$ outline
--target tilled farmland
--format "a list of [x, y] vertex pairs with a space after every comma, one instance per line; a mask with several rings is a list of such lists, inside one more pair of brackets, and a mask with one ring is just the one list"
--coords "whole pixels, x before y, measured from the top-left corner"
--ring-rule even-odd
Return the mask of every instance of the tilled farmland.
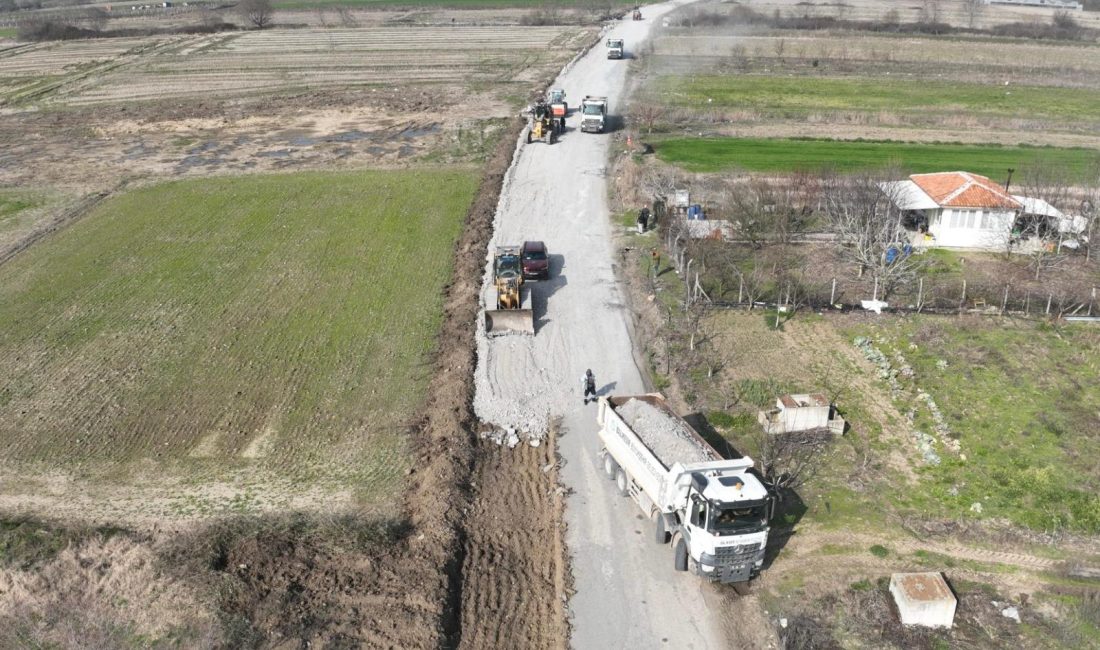
[[[354, 29], [307, 29], [145, 39], [125, 39], [104, 43], [63, 43], [19, 48], [4, 55], [3, 88], [8, 104], [35, 99], [54, 104], [76, 105], [184, 98], [206, 98], [273, 92], [283, 89], [321, 89], [337, 87], [450, 82], [532, 82], [584, 42], [585, 31], [558, 27], [465, 26], [449, 28], [417, 27]], [[35, 94], [27, 92], [40, 87], [45, 76], [57, 85]]]

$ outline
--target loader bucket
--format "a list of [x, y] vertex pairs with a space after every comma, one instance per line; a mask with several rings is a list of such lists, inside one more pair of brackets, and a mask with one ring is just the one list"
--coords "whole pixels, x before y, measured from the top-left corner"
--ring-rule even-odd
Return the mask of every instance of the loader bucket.
[[534, 334], [534, 318], [532, 309], [513, 309], [511, 310], [486, 310], [485, 315], [486, 332], [490, 335], [503, 335], [515, 333], [526, 334]]

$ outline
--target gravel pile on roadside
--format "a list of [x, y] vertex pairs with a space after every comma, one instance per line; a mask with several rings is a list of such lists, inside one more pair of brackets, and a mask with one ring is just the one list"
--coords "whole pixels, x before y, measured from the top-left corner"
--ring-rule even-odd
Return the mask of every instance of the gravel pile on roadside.
[[641, 400], [632, 399], [615, 409], [661, 461], [670, 466], [675, 462], [688, 463], [708, 462], [718, 459], [711, 450], [697, 439], [684, 423], [670, 416], [661, 409]]

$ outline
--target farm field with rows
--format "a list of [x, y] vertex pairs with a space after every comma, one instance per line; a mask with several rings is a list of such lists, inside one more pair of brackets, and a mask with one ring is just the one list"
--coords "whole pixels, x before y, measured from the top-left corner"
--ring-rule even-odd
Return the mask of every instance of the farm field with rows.
[[[0, 433], [6, 478], [43, 464], [83, 476], [136, 474], [136, 484], [156, 466], [157, 496], [142, 515], [185, 516], [226, 508], [267, 508], [287, 496], [264, 482], [265, 474], [306, 493], [315, 480], [334, 495], [330, 508], [346, 500], [350, 485], [359, 504], [375, 504], [393, 490], [406, 464], [404, 433], [424, 399], [425, 371], [440, 321], [441, 290], [451, 274], [449, 264], [423, 265], [420, 260], [448, 257], [477, 182], [471, 170], [419, 170], [316, 173], [177, 182], [143, 188], [108, 200], [79, 222], [0, 267]], [[216, 499], [192, 484], [169, 496], [163, 488], [175, 474], [232, 483], [231, 476], [251, 478]], [[86, 509], [83, 495], [65, 495]]]

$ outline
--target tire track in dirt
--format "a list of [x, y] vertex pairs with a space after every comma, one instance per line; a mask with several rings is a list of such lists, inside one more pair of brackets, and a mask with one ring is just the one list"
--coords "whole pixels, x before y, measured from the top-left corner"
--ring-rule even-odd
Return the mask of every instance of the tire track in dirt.
[[462, 600], [462, 636], [459, 648], [472, 650], [483, 648], [565, 648], [568, 635], [562, 596], [566, 593], [566, 572], [562, 530], [562, 492], [557, 486], [556, 439], [552, 431], [538, 448], [523, 444], [512, 450], [483, 440], [475, 448], [479, 458], [474, 479], [474, 497], [466, 525], [467, 531]]

